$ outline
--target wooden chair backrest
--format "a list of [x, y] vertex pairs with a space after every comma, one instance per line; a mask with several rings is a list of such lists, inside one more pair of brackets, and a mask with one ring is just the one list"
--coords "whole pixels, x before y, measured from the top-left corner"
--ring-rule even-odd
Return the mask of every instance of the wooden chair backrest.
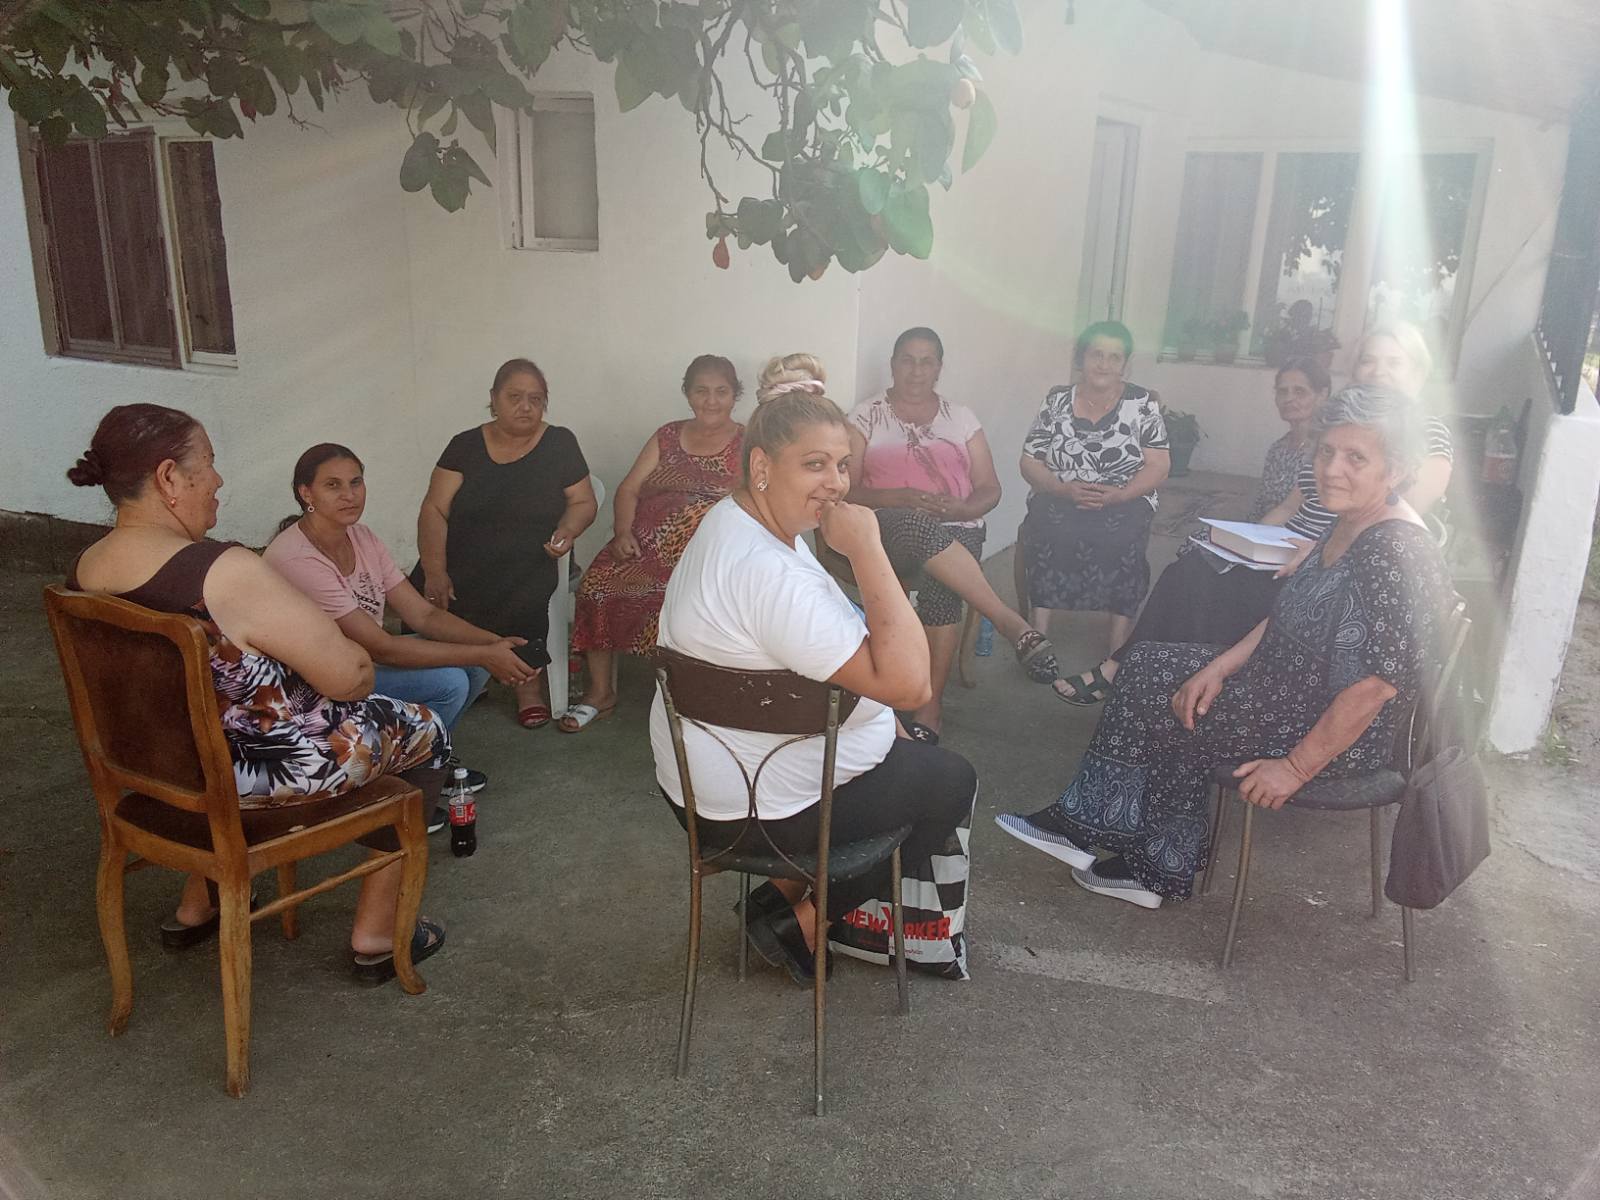
[[[654, 651], [657, 668], [664, 671], [674, 706], [682, 718], [704, 724], [753, 732], [786, 735], [819, 735], [826, 730], [830, 692], [836, 686], [782, 670], [741, 670], [717, 665], [663, 647]], [[860, 698], [840, 688], [839, 719], [841, 723], [853, 712]]]
[[72, 714], [87, 767], [101, 805], [114, 805], [126, 791], [137, 791], [190, 812], [214, 812], [237, 823], [238, 799], [229, 750], [220, 722], [210, 668], [210, 648], [200, 623], [186, 615], [154, 612], [127, 601], [52, 585], [45, 589], [45, 608], [60, 660]]

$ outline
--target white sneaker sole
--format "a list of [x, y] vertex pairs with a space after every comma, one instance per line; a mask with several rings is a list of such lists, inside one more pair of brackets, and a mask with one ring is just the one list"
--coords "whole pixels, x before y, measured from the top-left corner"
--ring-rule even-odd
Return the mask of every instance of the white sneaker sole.
[[1093, 893], [1122, 900], [1147, 909], [1158, 909], [1162, 903], [1162, 896], [1132, 884], [1132, 881], [1101, 881], [1089, 873], [1087, 869], [1080, 868], [1072, 870], [1072, 878], [1079, 886]]
[[[1065, 838], [1036, 831], [1017, 814], [998, 814], [994, 822], [1004, 831], [1028, 845], [1072, 867], [1086, 869], [1096, 861], [1096, 856]], [[1060, 840], [1050, 840], [1053, 836]]]

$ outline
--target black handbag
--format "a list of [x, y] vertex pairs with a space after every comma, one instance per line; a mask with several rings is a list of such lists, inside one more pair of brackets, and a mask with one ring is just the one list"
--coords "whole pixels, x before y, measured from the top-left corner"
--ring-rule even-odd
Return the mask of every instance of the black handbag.
[[1394, 830], [1385, 893], [1396, 904], [1416, 909], [1434, 908], [1465, 881], [1490, 852], [1487, 781], [1478, 758], [1459, 746], [1449, 746], [1411, 773]]

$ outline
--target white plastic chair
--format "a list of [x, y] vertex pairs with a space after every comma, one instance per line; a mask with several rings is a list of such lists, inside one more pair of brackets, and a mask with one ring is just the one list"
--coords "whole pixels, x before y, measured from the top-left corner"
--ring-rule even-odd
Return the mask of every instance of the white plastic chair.
[[[548, 669], [551, 706], [554, 717], [558, 718], [569, 708], [568, 663], [570, 656], [570, 629], [576, 603], [570, 589], [570, 564], [575, 547], [558, 559], [558, 582], [549, 602], [547, 647], [552, 661]], [[590, 480], [598, 506], [603, 507], [606, 495], [605, 484], [591, 473]]]

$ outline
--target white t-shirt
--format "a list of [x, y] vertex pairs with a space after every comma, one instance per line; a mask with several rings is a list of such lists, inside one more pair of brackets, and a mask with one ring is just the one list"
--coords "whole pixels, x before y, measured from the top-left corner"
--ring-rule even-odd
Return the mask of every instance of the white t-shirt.
[[[859, 648], [868, 631], [860, 616], [800, 538], [791, 551], [729, 496], [712, 507], [689, 542], [669, 581], [660, 615], [658, 644], [717, 665], [749, 670], [785, 669], [818, 681], [829, 679]], [[699, 817], [710, 820], [740, 820], [748, 813], [748, 794], [742, 773], [725, 748], [687, 720], [682, 727]], [[819, 737], [794, 744], [777, 753], [762, 771], [758, 785], [758, 810], [763, 820], [783, 819], [818, 802], [824, 741]], [[894, 716], [883, 704], [863, 698], [838, 731], [835, 786], [876, 767], [888, 754], [895, 736]], [[682, 805], [681, 787], [665, 709], [658, 689], [651, 711], [650, 733], [658, 780], [672, 802]], [[764, 756], [787, 737], [715, 727], [752, 775]]]

